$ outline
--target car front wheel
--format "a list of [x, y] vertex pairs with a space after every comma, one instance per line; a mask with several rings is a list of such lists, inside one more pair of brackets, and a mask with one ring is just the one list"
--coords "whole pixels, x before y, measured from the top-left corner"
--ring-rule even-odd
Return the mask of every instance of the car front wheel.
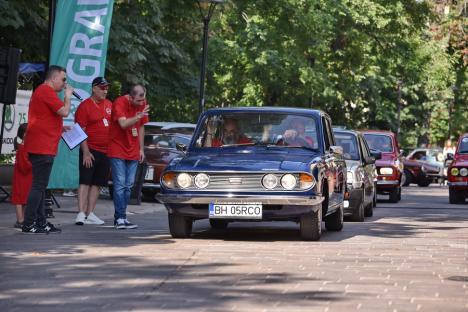
[[191, 236], [192, 230], [193, 221], [192, 218], [176, 214], [169, 214], [168, 216], [170, 232], [173, 238], [187, 238]]
[[364, 203], [363, 205], [364, 197], [364, 193], [363, 191], [362, 199], [359, 204], [355, 208], [352, 214], [351, 219], [353, 221], [359, 222], [363, 222], [364, 220]]
[[449, 200], [450, 204], [463, 204], [465, 200], [464, 195], [462, 192], [454, 189], [449, 188]]
[[316, 241], [320, 239], [321, 233], [322, 210], [320, 205], [318, 210], [314, 212], [310, 212], [301, 216], [300, 219], [300, 232], [302, 240], [311, 241]]
[[389, 196], [389, 201], [392, 203], [396, 203], [398, 202], [399, 194], [399, 190], [400, 189], [396, 188], [392, 190], [391, 189]]

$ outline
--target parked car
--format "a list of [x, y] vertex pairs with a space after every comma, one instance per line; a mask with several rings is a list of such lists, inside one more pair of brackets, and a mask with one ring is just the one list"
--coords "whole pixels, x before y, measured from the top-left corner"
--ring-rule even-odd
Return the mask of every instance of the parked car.
[[300, 236], [305, 240], [318, 240], [321, 235], [322, 219], [328, 231], [340, 231], [343, 226], [343, 204], [346, 180], [345, 163], [342, 157], [342, 148], [336, 145], [329, 116], [321, 111], [304, 109], [263, 107], [240, 107], [208, 110], [200, 118], [193, 138], [188, 148], [180, 146], [187, 151], [184, 157], [173, 159], [164, 171], [161, 180], [161, 195], [156, 196], [167, 207], [170, 233], [175, 238], [185, 238], [191, 235], [193, 221], [201, 219], [209, 219], [212, 228], [226, 228], [229, 222], [242, 221], [263, 221], [288, 220], [300, 223]]
[[376, 161], [377, 175], [377, 194], [389, 194], [389, 202], [396, 203], [401, 199], [401, 188], [403, 172], [403, 160], [395, 134], [391, 131], [371, 130], [364, 130], [363, 134], [370, 148], [372, 149], [381, 151], [381, 159]]
[[348, 208], [345, 203], [344, 215], [350, 217], [352, 221], [364, 221], [364, 217], [369, 217], [373, 215], [373, 209], [376, 205], [377, 184], [377, 179], [375, 162], [376, 158], [380, 160], [381, 154], [379, 151], [371, 151], [368, 146], [362, 134], [358, 131], [346, 130], [340, 130], [334, 129], [336, 143], [343, 148], [343, 156], [345, 160], [347, 169], [347, 191], [344, 198], [349, 202]]
[[450, 165], [448, 169], [449, 200], [450, 204], [463, 204], [468, 196], [468, 133], [464, 133], [459, 139], [456, 151], [453, 160]]
[[419, 148], [411, 151], [408, 156], [404, 160], [404, 169], [403, 186], [407, 186], [413, 183], [417, 184], [422, 187], [426, 187], [432, 183], [438, 183], [442, 184], [446, 178], [446, 170], [444, 170], [444, 157], [442, 149], [437, 149]]

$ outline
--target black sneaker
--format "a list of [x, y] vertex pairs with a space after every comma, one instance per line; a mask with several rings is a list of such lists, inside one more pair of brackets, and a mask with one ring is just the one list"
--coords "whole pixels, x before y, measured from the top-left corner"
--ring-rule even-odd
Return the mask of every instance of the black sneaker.
[[22, 229], [22, 233], [27, 234], [48, 234], [48, 233], [45, 229], [45, 228], [37, 226], [36, 224], [33, 224], [29, 226], [25, 225], [23, 225]]
[[48, 234], [56, 234], [61, 233], [61, 229], [56, 227], [52, 224], [48, 222], [43, 226], [43, 228], [47, 233]]
[[16, 221], [14, 225], [14, 228], [18, 229], [22, 229], [23, 225], [23, 223], [18, 221]]

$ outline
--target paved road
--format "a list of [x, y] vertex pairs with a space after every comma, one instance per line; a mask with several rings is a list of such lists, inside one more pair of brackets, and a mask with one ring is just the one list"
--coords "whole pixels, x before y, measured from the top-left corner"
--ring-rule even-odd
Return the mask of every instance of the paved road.
[[[438, 311], [468, 311], [468, 205], [448, 205], [448, 189], [432, 186], [428, 188], [410, 187], [404, 189], [403, 200], [398, 204], [390, 204], [382, 197], [373, 216], [362, 223], [346, 223], [342, 232], [324, 232], [320, 242], [304, 242], [299, 239], [298, 225], [291, 223], [254, 223], [233, 224], [228, 230], [212, 231], [206, 221], [196, 223], [193, 239], [175, 240], [168, 235], [166, 213], [161, 205], [150, 203], [130, 207], [130, 219], [140, 225], [140, 229], [118, 231], [109, 226], [75, 226], [73, 222], [76, 199], [58, 198], [63, 207], [56, 211], [56, 221], [62, 224], [63, 233], [59, 235], [36, 236], [24, 235], [10, 228], [14, 220], [12, 206], [0, 204], [0, 311], [164, 311]], [[112, 218], [112, 203], [107, 200], [100, 200], [97, 210], [109, 223]]]

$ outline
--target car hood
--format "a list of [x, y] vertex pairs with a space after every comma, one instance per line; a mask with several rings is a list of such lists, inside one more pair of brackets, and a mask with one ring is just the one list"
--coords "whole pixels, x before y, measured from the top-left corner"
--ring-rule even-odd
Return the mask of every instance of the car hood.
[[453, 161], [452, 166], [454, 165], [459, 166], [463, 166], [468, 167], [468, 154], [458, 154], [455, 156], [455, 160]]
[[310, 172], [310, 164], [319, 154], [299, 154], [287, 152], [272, 152], [271, 150], [267, 152], [251, 151], [244, 150], [243, 152], [232, 153], [220, 152], [205, 154], [188, 155], [183, 158], [174, 160], [166, 170], [187, 171], [303, 171]]

